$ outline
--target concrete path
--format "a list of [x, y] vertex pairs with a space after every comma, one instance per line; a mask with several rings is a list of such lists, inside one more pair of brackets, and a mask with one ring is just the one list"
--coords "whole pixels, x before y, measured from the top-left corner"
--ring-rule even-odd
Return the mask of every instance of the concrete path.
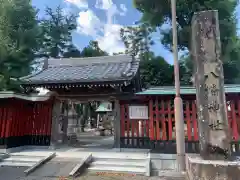
[[20, 167], [12, 166], [14, 167], [7, 166], [5, 167], [0, 167], [0, 180], [17, 180], [17, 179], [25, 177], [24, 171], [29, 167]]

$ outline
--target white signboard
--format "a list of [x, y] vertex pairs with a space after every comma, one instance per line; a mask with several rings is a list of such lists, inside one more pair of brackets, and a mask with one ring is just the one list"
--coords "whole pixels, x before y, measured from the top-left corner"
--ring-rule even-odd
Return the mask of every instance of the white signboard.
[[146, 119], [150, 118], [148, 116], [148, 106], [129, 106], [129, 118], [132, 119], [140, 119], [138, 120], [142, 119]]

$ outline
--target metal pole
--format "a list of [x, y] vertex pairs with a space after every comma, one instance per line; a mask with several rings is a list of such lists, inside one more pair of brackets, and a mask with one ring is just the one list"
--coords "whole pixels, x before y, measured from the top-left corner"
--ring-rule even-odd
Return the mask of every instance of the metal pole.
[[176, 93], [174, 101], [175, 121], [176, 137], [177, 153], [177, 157], [178, 171], [181, 172], [185, 171], [185, 134], [184, 129], [183, 110], [183, 105], [182, 100], [180, 96], [180, 89], [179, 70], [178, 56], [177, 39], [177, 32], [176, 13], [176, 0], [171, 0], [172, 19], [173, 45], [174, 63], [174, 67], [175, 85]]

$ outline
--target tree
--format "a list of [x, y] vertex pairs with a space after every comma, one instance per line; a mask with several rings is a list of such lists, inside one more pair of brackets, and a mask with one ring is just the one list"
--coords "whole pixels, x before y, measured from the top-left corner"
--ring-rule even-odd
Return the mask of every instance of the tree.
[[152, 59], [150, 60], [142, 60], [140, 63], [140, 72], [141, 82], [142, 82], [144, 87], [147, 88], [151, 86], [169, 86], [173, 85], [174, 81], [173, 80], [173, 66], [172, 66], [165, 61], [163, 57], [157, 56], [159, 57], [152, 57]]
[[[178, 29], [178, 42], [179, 48], [186, 48], [190, 49], [191, 22], [194, 12], [212, 9], [219, 11], [219, 15], [221, 36], [222, 45], [227, 47], [227, 44], [232, 43], [232, 38], [236, 37], [236, 18], [234, 13], [237, 5], [237, 0], [227, 1], [202, 0], [178, 0], [177, 2], [176, 9]], [[135, 7], [144, 14], [143, 15], [141, 20], [150, 24], [154, 27], [159, 27], [163, 36], [162, 43], [170, 49], [171, 49], [172, 39], [172, 32], [171, 27], [167, 29], [161, 30], [161, 25], [171, 22], [171, 1], [162, 1], [154, 0], [150, 1], [146, 0], [134, 0]]]
[[0, 77], [0, 90], [19, 90], [19, 86], [16, 82], [16, 78], [18, 78], [27, 75], [31, 72], [31, 65], [34, 61], [35, 55], [39, 48], [40, 30], [36, 16], [37, 12], [31, 5], [29, 0], [14, 0], [10, 1], [0, 0]]
[[123, 55], [125, 53], [123, 52], [119, 52], [117, 53], [113, 53], [113, 55]]
[[73, 57], [71, 58], [81, 57], [81, 53], [73, 44], [69, 46], [68, 46], [66, 51], [63, 53], [63, 57], [65, 58], [69, 58]]
[[41, 50], [42, 54], [44, 56], [57, 58], [65, 56], [70, 57], [71, 53], [75, 56], [80, 53], [78, 51], [74, 46], [72, 42], [72, 31], [76, 29], [76, 16], [72, 14], [67, 15], [69, 16], [64, 16], [63, 9], [59, 6], [54, 10], [48, 7], [46, 9], [46, 15], [45, 19], [41, 20], [41, 24], [43, 31], [43, 46]]
[[120, 30], [120, 36], [126, 48], [126, 52], [127, 54], [131, 54], [133, 56], [140, 56], [142, 60], [143, 59], [149, 59], [150, 48], [154, 43], [151, 37], [151, 34], [153, 31], [154, 30], [145, 23], [141, 23], [136, 26], [129, 26]]
[[130, 54], [136, 58], [140, 58], [140, 75], [141, 81], [144, 87], [146, 88], [152, 86], [169, 85], [173, 85], [173, 67], [164, 60], [164, 58], [159, 56], [155, 57], [154, 53], [150, 51], [150, 46], [154, 44], [153, 43], [151, 36], [152, 31], [153, 32], [152, 28], [149, 28], [147, 24], [138, 24], [138, 26], [131, 26], [124, 28], [122, 28], [120, 32], [120, 36], [122, 39], [126, 48], [126, 54]]
[[[178, 0], [176, 6], [177, 21], [178, 35], [178, 48], [183, 50], [187, 49], [187, 50], [191, 51], [190, 43], [191, 37], [191, 22], [194, 12], [198, 11], [214, 9], [219, 11], [219, 18], [222, 49], [222, 57], [225, 69], [225, 81], [229, 83], [233, 83], [239, 74], [239, 73], [232, 74], [229, 70], [234, 70], [234, 72], [238, 71], [239, 72], [237, 68], [240, 64], [238, 59], [240, 58], [239, 53], [239, 39], [236, 32], [236, 27], [237, 19], [236, 21], [235, 11], [237, 4], [238, 0], [226, 1], [204, 0]], [[170, 50], [172, 45], [172, 31], [171, 27], [167, 28], [162, 28], [162, 25], [171, 23], [171, 1], [147, 0], [133, 0], [136, 8], [143, 13], [141, 20], [143, 23], [147, 23], [151, 25], [151, 27], [159, 29], [161, 33], [162, 38], [161, 40], [162, 44]], [[233, 76], [230, 78], [231, 75], [235, 75]]]
[[[155, 57], [153, 53], [152, 52], [150, 59], [152, 60], [144, 60], [140, 61], [140, 71], [141, 83], [142, 81], [144, 87], [147, 88], [151, 86], [173, 86], [174, 84], [174, 66], [167, 63], [163, 57], [159, 56]], [[180, 61], [180, 79], [181, 85], [189, 85], [192, 83], [191, 80], [191, 75], [192, 77], [191, 71], [189, 71], [186, 67], [184, 63], [184, 61]]]
[[[174, 78], [173, 74], [174, 74], [173, 70], [174, 70], [173, 66], [169, 64], [165, 61], [163, 57], [159, 56], [156, 57], [153, 52], [150, 51], [150, 48], [154, 43], [151, 37], [152, 32], [154, 32], [153, 28], [149, 27], [149, 25], [145, 23], [141, 24], [138, 24], [138, 26], [132, 26], [125, 28], [121, 29], [120, 36], [125, 45], [126, 49], [126, 53], [140, 59], [140, 73], [141, 81], [145, 88], [152, 86], [169, 86], [174, 84]], [[183, 84], [189, 84], [191, 79], [181, 73], [180, 77]], [[182, 72], [186, 72], [185, 66], [181, 65]]]
[[180, 79], [180, 83], [183, 85], [192, 85], [193, 81], [193, 64], [189, 55], [187, 54], [188, 55], [184, 55], [180, 58], [179, 65]]
[[83, 50], [81, 52], [81, 57], [93, 57], [102, 56], [106, 56], [108, 55], [107, 52], [102, 51], [99, 46], [97, 41], [90, 41], [88, 46], [83, 48]]

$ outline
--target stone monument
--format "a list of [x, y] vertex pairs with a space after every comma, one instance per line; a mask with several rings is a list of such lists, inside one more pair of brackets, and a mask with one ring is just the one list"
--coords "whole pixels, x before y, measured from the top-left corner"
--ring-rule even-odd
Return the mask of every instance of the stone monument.
[[78, 117], [73, 103], [72, 102], [69, 104], [68, 119], [67, 133], [68, 139], [68, 143], [76, 143], [77, 141], [77, 123]]
[[224, 87], [224, 81], [223, 68], [221, 59], [221, 47], [219, 27], [218, 16], [218, 11], [212, 10], [208, 11], [203, 11], [194, 14], [192, 21], [192, 47], [191, 51], [194, 62], [195, 72], [194, 83], [195, 81], [198, 115], [198, 123], [200, 150], [200, 155], [186, 155], [187, 168], [187, 172], [190, 180], [203, 180], [218, 179], [235, 180], [240, 175], [240, 171], [237, 169], [240, 162], [234, 161], [230, 161], [231, 157], [231, 148], [230, 144], [231, 138], [227, 114]]

